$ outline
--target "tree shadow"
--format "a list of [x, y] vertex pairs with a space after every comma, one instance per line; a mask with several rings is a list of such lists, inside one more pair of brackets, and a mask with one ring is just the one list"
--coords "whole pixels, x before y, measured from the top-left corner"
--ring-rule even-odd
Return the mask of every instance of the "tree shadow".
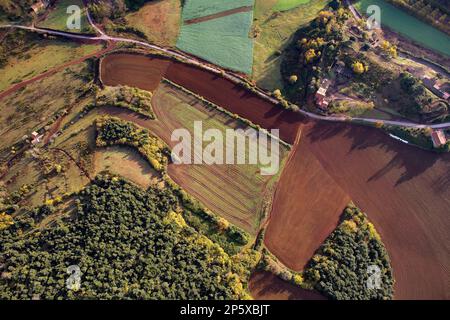
[[[380, 179], [392, 170], [396, 169], [403, 168], [403, 172], [394, 185], [397, 186], [414, 178], [422, 174], [431, 168], [439, 161], [445, 162], [445, 166], [449, 167], [450, 163], [450, 154], [440, 154], [420, 149], [420, 148], [402, 143], [391, 138], [379, 129], [367, 127], [361, 125], [347, 124], [337, 124], [321, 122], [315, 122], [307, 134], [312, 143], [317, 143], [321, 141], [328, 140], [340, 136], [351, 141], [351, 146], [347, 152], [347, 156], [356, 151], [376, 148], [378, 152], [387, 153], [391, 155], [390, 160], [370, 176], [367, 182], [375, 181]], [[450, 185], [450, 177], [448, 175], [440, 177], [439, 182], [438, 189], [443, 190]], [[450, 173], [450, 170], [445, 171]]]

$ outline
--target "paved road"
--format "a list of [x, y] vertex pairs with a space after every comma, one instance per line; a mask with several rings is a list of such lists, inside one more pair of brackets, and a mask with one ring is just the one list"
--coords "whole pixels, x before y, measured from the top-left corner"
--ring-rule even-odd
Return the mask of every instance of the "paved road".
[[[161, 52], [167, 55], [212, 72], [221, 75], [237, 84], [241, 84], [245, 83], [244, 79], [233, 73], [214, 66], [214, 67], [187, 55], [173, 50], [162, 47], [142, 41], [119, 37], [112, 37], [103, 32], [94, 22], [88, 10], [87, 17], [89, 22], [100, 36], [89, 36], [81, 34], [76, 34], [60, 31], [38, 28], [34, 26], [11, 25], [6, 25], [0, 26], [0, 28], [15, 28], [27, 30], [34, 32], [60, 36], [69, 38], [96, 41], [105, 41], [130, 43], [145, 47], [153, 50]], [[303, 110], [299, 110], [300, 113], [312, 119], [325, 121], [338, 122], [356, 122], [368, 124], [375, 124], [381, 121], [378, 119], [363, 118], [343, 116], [326, 116], [320, 115]], [[450, 122], [435, 124], [420, 124], [404, 121], [399, 121], [383, 120], [382, 122], [387, 125], [398, 126], [413, 128], [422, 128], [443, 129], [450, 128]], [[275, 104], [280, 102], [258, 87], [256, 93], [261, 97]]]

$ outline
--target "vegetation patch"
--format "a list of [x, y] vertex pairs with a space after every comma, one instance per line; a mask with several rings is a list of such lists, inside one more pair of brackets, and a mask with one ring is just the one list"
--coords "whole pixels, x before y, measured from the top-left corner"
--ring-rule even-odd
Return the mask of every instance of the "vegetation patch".
[[[245, 251], [233, 257], [225, 253], [222, 248], [197, 232], [185, 223], [175, 196], [169, 190], [152, 187], [145, 191], [117, 177], [98, 177], [92, 184], [79, 193], [74, 216], [56, 220], [52, 226], [37, 232], [33, 229], [35, 222], [32, 213], [26, 212], [13, 218], [14, 224], [8, 219], [3, 219], [5, 227], [0, 232], [0, 259], [1, 264], [0, 298], [5, 299], [199, 299], [236, 299], [247, 298], [246, 284], [250, 271], [257, 261], [257, 254]], [[72, 265], [80, 266], [81, 282], [71, 290], [67, 288], [67, 268]]]
[[[364, 213], [354, 206], [351, 205], [344, 210], [341, 223], [334, 232], [330, 235], [311, 260], [304, 273], [305, 281], [314, 284], [314, 288], [332, 299], [350, 299], [361, 300], [376, 299], [381, 300], [392, 299], [394, 281], [389, 257], [379, 235]], [[371, 283], [374, 287], [372, 289], [367, 285], [370, 281], [372, 265], [379, 270], [380, 281], [375, 284]]]
[[152, 94], [153, 93], [135, 88], [124, 86], [118, 86], [116, 87], [108, 87], [98, 95], [96, 102], [96, 106], [99, 107], [107, 106], [123, 108], [128, 109], [144, 116], [150, 119], [155, 119], [151, 104]]
[[256, 0], [255, 5], [255, 18], [253, 27], [254, 51], [253, 78], [259, 86], [272, 91], [282, 87], [282, 82], [280, 68], [283, 51], [290, 42], [293, 35], [300, 27], [305, 25], [315, 18], [320, 10], [324, 8], [329, 1], [327, 0], [310, 0], [308, 3], [291, 10], [281, 12], [273, 9], [278, 0]]
[[[78, 59], [101, 49], [100, 45], [80, 45], [76, 43], [67, 41], [47, 40], [42, 39], [30, 42], [28, 37], [21, 37], [9, 45], [7, 39], [0, 47], [6, 46], [5, 51], [8, 55], [3, 63], [0, 62], [2, 76], [0, 79], [0, 92], [12, 85], [31, 78], [70, 61]], [[7, 37], [15, 37], [14, 31]], [[0, 56], [2, 51], [0, 48]]]
[[166, 170], [168, 162], [169, 150], [166, 144], [158, 138], [150, 135], [148, 131], [138, 127], [132, 123], [124, 121], [120, 119], [112, 117], [106, 117], [97, 119], [96, 124], [97, 135], [96, 144], [99, 147], [118, 145], [125, 145], [135, 147], [148, 161], [154, 169], [160, 172], [164, 172]]

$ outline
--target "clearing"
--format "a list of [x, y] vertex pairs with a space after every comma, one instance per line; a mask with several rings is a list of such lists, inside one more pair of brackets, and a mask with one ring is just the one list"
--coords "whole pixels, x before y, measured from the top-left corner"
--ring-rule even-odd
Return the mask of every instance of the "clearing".
[[158, 174], [141, 155], [131, 148], [125, 147], [116, 146], [112, 147], [103, 148], [96, 150], [94, 157], [95, 176], [96, 175], [103, 171], [107, 171], [121, 176], [131, 181], [144, 188], [148, 188], [154, 181], [152, 182], [153, 178], [158, 177]]
[[181, 17], [181, 5], [180, 0], [168, 0], [164, 1], [158, 1], [147, 3], [137, 11], [129, 14], [125, 17], [127, 24], [140, 30], [148, 37], [149, 41], [161, 46], [175, 46], [179, 32]]

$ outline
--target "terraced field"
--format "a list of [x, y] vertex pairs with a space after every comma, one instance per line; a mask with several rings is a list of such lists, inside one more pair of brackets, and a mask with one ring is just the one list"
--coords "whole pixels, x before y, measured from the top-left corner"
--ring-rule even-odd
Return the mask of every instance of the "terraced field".
[[[261, 176], [260, 169], [257, 165], [178, 165], [171, 164], [169, 168], [169, 175], [184, 189], [201, 201], [212, 211], [224, 217], [232, 223], [255, 235], [258, 229], [264, 210], [269, 206], [278, 176]], [[198, 99], [183, 92], [169, 84], [163, 82], [155, 92], [152, 101], [153, 109], [156, 115], [157, 120], [148, 120], [126, 111], [120, 109], [102, 108], [102, 112], [119, 117], [128, 121], [132, 121], [143, 127], [147, 128], [152, 132], [160, 137], [172, 148], [178, 141], [171, 141], [171, 133], [177, 128], [187, 128], [193, 136], [193, 121], [202, 121], [204, 131], [211, 128], [218, 129], [225, 134], [226, 128], [239, 128], [246, 129], [242, 122], [232, 119], [228, 116], [202, 103]], [[286, 158], [288, 150], [280, 144], [280, 157], [281, 161]]]

